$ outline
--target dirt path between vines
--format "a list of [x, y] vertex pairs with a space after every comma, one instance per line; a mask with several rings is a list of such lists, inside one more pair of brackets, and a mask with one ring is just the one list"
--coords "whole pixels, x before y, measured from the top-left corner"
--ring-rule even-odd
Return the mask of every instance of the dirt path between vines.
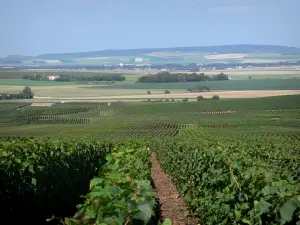
[[190, 216], [189, 210], [185, 203], [183, 198], [178, 192], [175, 185], [172, 182], [166, 173], [162, 169], [153, 152], [151, 155], [152, 167], [152, 178], [155, 186], [159, 201], [162, 219], [168, 218], [172, 221], [172, 225], [195, 225], [199, 224], [198, 219]]

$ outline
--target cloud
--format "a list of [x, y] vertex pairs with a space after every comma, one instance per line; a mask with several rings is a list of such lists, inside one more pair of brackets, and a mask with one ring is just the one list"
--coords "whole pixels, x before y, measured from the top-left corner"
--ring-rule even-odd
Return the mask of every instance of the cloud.
[[210, 8], [208, 10], [209, 12], [224, 13], [242, 12], [249, 12], [254, 10], [255, 9], [251, 6], [222, 6], [218, 7]]

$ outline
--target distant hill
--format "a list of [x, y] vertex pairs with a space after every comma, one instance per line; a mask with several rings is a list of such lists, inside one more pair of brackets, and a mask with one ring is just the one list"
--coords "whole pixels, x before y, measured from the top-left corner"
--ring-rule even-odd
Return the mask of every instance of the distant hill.
[[155, 48], [135, 49], [113, 50], [106, 50], [86, 52], [65, 53], [53, 54], [46, 54], [35, 56], [30, 56], [10, 55], [4, 58], [0, 59], [0, 64], [38, 64], [48, 64], [52, 65], [63, 64], [90, 65], [117, 64], [121, 63], [126, 64], [153, 63], [151, 64], [162, 63], [201, 63], [205, 64], [214, 63], [257, 63], [292, 62], [300, 60], [300, 48], [272, 45], [251, 45], [245, 44], [243, 45], [206, 46], [192, 47]]
[[197, 52], [222, 54], [237, 53], [274, 53], [291, 55], [292, 54], [300, 54], [300, 48], [271, 45], [225, 45], [223, 46], [211, 46], [189, 47], [185, 47], [163, 48], [154, 48], [136, 49], [114, 50], [107, 50], [87, 52], [70, 53], [52, 54], [45, 54], [37, 56], [36, 58], [47, 59], [74, 58], [92, 57], [117, 56], [129, 56], [147, 54], [153, 52]]
[[51, 54], [44, 54], [34, 57], [30, 56], [10, 55], [0, 60], [18, 60], [41, 59], [54, 59], [75, 58], [98, 57], [102, 57], [129, 56], [133, 56], [147, 54], [154, 52], [185, 52], [210, 53], [219, 54], [242, 53], [271, 53], [287, 55], [300, 54], [300, 48], [272, 45], [249, 45], [246, 44], [242, 45], [235, 45], [213, 46], [185, 47], [161, 48], [130, 49], [118, 50], [106, 50], [86, 52], [67, 53]]

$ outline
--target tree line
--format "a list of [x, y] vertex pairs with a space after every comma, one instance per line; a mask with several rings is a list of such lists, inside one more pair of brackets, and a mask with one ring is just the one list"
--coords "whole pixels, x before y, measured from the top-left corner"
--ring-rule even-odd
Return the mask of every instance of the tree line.
[[218, 74], [219, 75], [210, 76], [206, 75], [203, 73], [197, 74], [199, 73], [176, 73], [172, 74], [169, 72], [165, 71], [152, 75], [148, 75], [140, 77], [137, 82], [140, 83], [162, 83], [181, 82], [185, 82], [206, 81], [212, 81], [229, 80], [229, 78], [226, 74], [222, 73]]
[[32, 99], [34, 95], [30, 87], [25, 87], [22, 92], [18, 93], [19, 94], [14, 94], [0, 93], [0, 100], [4, 100], [21, 99]]
[[[59, 82], [70, 82], [75, 81], [79, 82], [86, 81], [90, 82], [95, 81], [123, 81], [126, 79], [125, 76], [118, 74], [106, 74], [102, 75], [88, 76], [66, 75], [58, 75], [60, 76], [52, 81]], [[48, 77], [52, 75], [36, 74], [32, 74], [34, 75], [25, 75], [21, 78], [28, 80], [43, 81], [49, 81], [49, 79]]]
[[76, 84], [102, 84], [100, 85], [107, 84], [114, 84], [117, 82], [115, 81], [91, 81], [81, 80], [76, 82], [78, 83]]
[[[145, 102], [175, 102], [175, 99], [174, 98], [170, 99], [166, 98], [168, 99], [158, 99], [154, 100], [152, 99], [151, 101], [150, 97], [147, 101], [142, 101]], [[199, 103], [201, 101], [208, 100], [208, 98], [204, 98], [201, 94], [199, 97], [198, 95], [196, 99]], [[189, 99], [188, 98], [184, 98], [181, 100], [176, 100], [176, 102], [183, 102], [185, 103], [189, 101]], [[214, 100], [218, 100], [221, 98], [217, 95], [215, 95], [210, 99]]]
[[206, 86], [198, 85], [192, 88], [188, 88], [187, 91], [192, 92], [209, 92], [210, 90], [210, 88]]

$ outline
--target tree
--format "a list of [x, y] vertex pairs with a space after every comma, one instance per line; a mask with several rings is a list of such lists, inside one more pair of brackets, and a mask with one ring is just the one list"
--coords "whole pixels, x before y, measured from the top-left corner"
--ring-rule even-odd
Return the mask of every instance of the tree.
[[212, 98], [212, 100], [219, 100], [220, 99], [218, 95], [214, 95]]
[[173, 99], [170, 101], [175, 102], [175, 100]]
[[30, 87], [26, 86], [21, 93], [21, 94], [29, 96], [33, 96], [33, 93]]
[[166, 94], [170, 94], [170, 91], [169, 90], [165, 90], [164, 93]]
[[185, 103], [188, 102], [188, 98], [185, 98], [181, 101]]
[[224, 80], [229, 80], [229, 77], [225, 74], [223, 72], [219, 74], [212, 77], [212, 80], [217, 80], [215, 81]]
[[197, 99], [197, 101], [201, 101], [204, 100], [203, 96], [198, 96]]
[[148, 90], [147, 93], [149, 96], [151, 93], [151, 91]]

